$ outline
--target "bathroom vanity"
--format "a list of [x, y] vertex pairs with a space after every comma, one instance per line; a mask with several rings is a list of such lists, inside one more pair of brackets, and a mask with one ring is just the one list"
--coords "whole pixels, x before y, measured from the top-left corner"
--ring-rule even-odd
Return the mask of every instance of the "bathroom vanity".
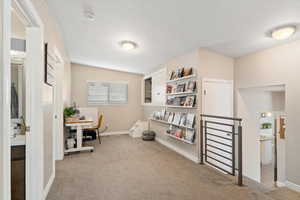
[[25, 160], [26, 156], [25, 145], [25, 135], [19, 135], [11, 139], [11, 199], [14, 200], [25, 200], [25, 168], [26, 164]]

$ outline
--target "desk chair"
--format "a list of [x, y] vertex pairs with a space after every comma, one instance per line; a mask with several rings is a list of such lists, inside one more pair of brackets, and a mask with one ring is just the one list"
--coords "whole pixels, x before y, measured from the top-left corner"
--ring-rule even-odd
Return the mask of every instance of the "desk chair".
[[82, 131], [86, 132], [90, 132], [92, 131], [96, 133], [97, 133], [98, 138], [100, 145], [101, 143], [101, 138], [100, 134], [106, 131], [108, 127], [106, 125], [105, 127], [100, 133], [100, 128], [102, 128], [103, 119], [103, 115], [100, 115], [98, 120], [98, 124], [94, 127], [91, 128], [87, 128]]

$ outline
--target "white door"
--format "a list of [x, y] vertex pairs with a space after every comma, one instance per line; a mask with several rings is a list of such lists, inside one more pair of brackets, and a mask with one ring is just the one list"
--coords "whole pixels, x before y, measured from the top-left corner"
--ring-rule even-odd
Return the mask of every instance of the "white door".
[[[220, 116], [227, 117], [233, 117], [233, 81], [221, 80], [204, 79], [202, 83], [203, 99], [203, 114]], [[229, 172], [233, 172], [231, 167], [232, 163], [232, 140], [232, 134], [228, 133], [232, 131], [232, 126], [225, 126], [207, 122], [207, 138], [205, 148], [207, 155], [207, 161], [218, 168], [218, 167], [223, 169]], [[221, 123], [232, 124], [233, 122], [229, 120], [211, 118], [207, 118], [208, 121], [220, 122]], [[228, 131], [229, 132], [223, 132], [216, 129]]]

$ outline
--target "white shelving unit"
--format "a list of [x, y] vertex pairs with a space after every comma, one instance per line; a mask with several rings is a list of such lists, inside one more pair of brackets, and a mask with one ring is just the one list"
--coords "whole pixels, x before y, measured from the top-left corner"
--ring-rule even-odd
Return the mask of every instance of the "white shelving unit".
[[173, 135], [169, 134], [166, 133], [166, 135], [177, 140], [190, 144], [196, 144], [193, 142], [189, 141], [182, 138], [179, 138]]
[[166, 96], [182, 96], [193, 95], [197, 95], [197, 93], [195, 92], [180, 92], [176, 93], [166, 93]]
[[168, 80], [167, 83], [170, 83], [182, 81], [194, 78], [196, 78], [196, 75], [194, 74], [187, 76], [180, 78], [179, 78], [172, 80]]
[[193, 106], [195, 107], [181, 106], [176, 106], [170, 105], [166, 105], [167, 108], [176, 108], [189, 109], [197, 109], [197, 107]]
[[186, 127], [188, 126], [183, 126], [168, 122], [163, 120], [151, 119], [150, 120], [162, 123], [167, 125], [171, 125], [176, 126], [182, 128], [190, 129], [191, 130], [196, 130], [194, 128]]

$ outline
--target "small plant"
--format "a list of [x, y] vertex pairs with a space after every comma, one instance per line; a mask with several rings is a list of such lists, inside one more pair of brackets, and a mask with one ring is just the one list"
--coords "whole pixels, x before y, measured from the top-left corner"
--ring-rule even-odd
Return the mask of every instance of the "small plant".
[[72, 116], [76, 114], [76, 109], [73, 107], [66, 107], [64, 110], [64, 117], [67, 118]]
[[272, 124], [270, 123], [264, 123], [261, 125], [261, 129], [268, 129], [272, 128]]

